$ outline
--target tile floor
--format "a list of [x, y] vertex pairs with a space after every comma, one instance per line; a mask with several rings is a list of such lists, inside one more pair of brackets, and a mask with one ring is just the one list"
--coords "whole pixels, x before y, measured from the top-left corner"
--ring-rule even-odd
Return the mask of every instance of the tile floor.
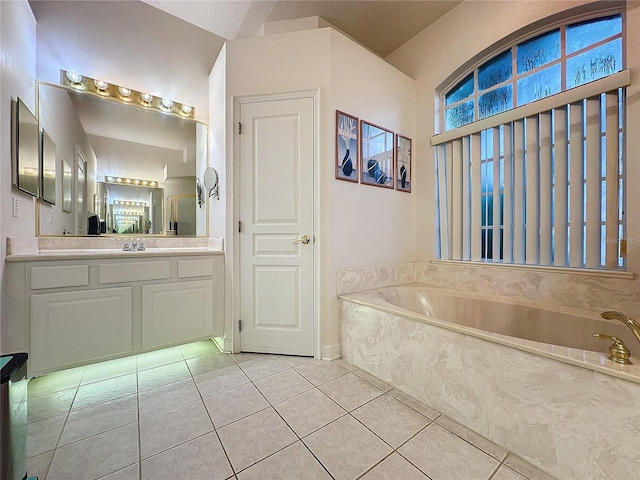
[[29, 383], [28, 472], [44, 480], [155, 480], [176, 479], [221, 480], [305, 480], [310, 479], [361, 480], [550, 480], [547, 476], [500, 447], [475, 434], [370, 375], [340, 360], [329, 362], [300, 357], [248, 354], [229, 355], [219, 352], [210, 340], [33, 378]]

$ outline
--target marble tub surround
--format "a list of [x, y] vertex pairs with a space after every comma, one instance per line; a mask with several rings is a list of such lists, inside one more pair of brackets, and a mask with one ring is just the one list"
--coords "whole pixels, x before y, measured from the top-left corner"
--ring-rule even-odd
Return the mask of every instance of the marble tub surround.
[[[457, 290], [451, 288], [414, 283], [353, 293], [339, 297], [344, 300], [440, 327], [476, 337], [577, 366], [586, 368], [622, 378], [640, 384], [640, 349], [633, 334], [621, 323], [602, 319], [597, 313], [586, 310], [481, 293]], [[625, 339], [632, 352], [632, 365], [622, 365], [606, 359], [609, 343], [592, 339], [592, 333], [597, 331], [608, 331]], [[586, 330], [577, 331], [576, 323], [585, 321]]]
[[[134, 237], [119, 237], [97, 236], [95, 237], [46, 237], [24, 238], [7, 238], [7, 261], [20, 261], [31, 260], [75, 258], [83, 257], [88, 258], [96, 257], [139, 256], [152, 256], [164, 254], [178, 255], [183, 254], [206, 254], [223, 252], [223, 238]], [[144, 243], [145, 251], [122, 251], [125, 243], [130, 244], [135, 240], [139, 243]]]
[[404, 263], [393, 266], [374, 266], [337, 269], [336, 285], [337, 295], [341, 295], [370, 289], [415, 282], [415, 263], [412, 262], [408, 263]]
[[640, 311], [640, 286], [632, 273], [620, 272], [592, 271], [584, 273], [552, 268], [544, 269], [486, 264], [475, 265], [468, 262], [456, 262], [434, 261], [432, 262], [411, 262], [390, 266], [373, 266], [338, 269], [336, 275], [336, 286], [337, 296], [365, 290], [415, 282], [454, 288], [467, 291], [492, 294], [587, 309], [595, 311], [617, 310], [632, 315]]
[[605, 478], [622, 478], [640, 480], [638, 439], [640, 435], [640, 384], [596, 371], [565, 363], [483, 338], [354, 302], [343, 297], [341, 301], [341, 352], [346, 361], [386, 382], [493, 442], [513, 452], [552, 476], [566, 480], [599, 480]]
[[544, 269], [491, 265], [474, 265], [467, 262], [445, 262], [436, 261], [428, 263], [415, 263], [415, 282], [442, 286], [476, 292], [493, 294], [586, 309], [600, 312], [608, 310], [616, 310], [633, 316], [640, 312], [640, 285], [630, 272], [614, 272], [612, 275], [605, 271], [581, 273], [568, 271], [564, 269], [556, 271], [552, 268]]

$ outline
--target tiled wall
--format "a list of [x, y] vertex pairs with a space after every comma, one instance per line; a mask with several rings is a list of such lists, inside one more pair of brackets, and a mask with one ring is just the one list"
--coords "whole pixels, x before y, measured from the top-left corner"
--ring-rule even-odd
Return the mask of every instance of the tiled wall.
[[468, 263], [439, 262], [427, 263], [418, 262], [401, 264], [394, 266], [376, 266], [341, 269], [337, 271], [337, 295], [346, 294], [370, 289], [415, 282], [447, 287], [470, 291], [513, 297], [587, 309], [595, 311], [616, 310], [635, 316], [640, 310], [640, 288], [632, 276], [612, 276], [576, 273], [565, 270], [549, 271], [553, 269], [519, 268], [485, 265], [475, 265]]
[[405, 263], [394, 266], [380, 266], [362, 267], [341, 269], [337, 270], [337, 278], [336, 283], [337, 295], [352, 293], [370, 289], [415, 282], [415, 263]]

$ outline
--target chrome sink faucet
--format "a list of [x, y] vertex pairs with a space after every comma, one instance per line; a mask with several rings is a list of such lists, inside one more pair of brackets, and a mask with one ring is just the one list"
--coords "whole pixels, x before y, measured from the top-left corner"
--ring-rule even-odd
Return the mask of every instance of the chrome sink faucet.
[[123, 251], [129, 251], [131, 250], [128, 244], [128, 243], [125, 242], [123, 246]]
[[137, 251], [138, 249], [138, 245], [136, 240], [133, 240], [131, 246], [131, 251]]

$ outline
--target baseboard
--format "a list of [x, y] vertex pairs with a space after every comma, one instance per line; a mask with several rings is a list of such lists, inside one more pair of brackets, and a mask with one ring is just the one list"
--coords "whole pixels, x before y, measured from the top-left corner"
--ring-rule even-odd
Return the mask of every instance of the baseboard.
[[340, 358], [340, 345], [338, 342], [337, 344], [322, 346], [322, 351], [321, 360], [334, 360]]
[[224, 337], [214, 337], [213, 340], [214, 342], [222, 352], [227, 353], [232, 353], [233, 349], [232, 340], [228, 338]]

